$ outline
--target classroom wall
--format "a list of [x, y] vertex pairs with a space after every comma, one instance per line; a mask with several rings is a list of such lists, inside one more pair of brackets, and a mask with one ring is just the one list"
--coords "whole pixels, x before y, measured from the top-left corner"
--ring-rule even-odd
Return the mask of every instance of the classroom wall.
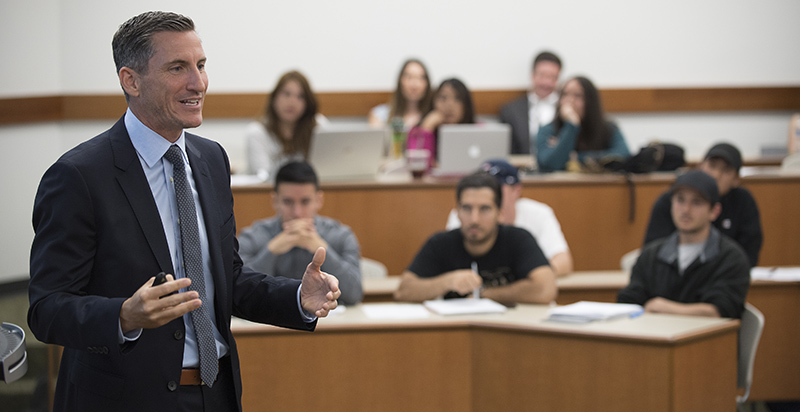
[[[379, 2], [356, 0], [287, 2], [151, 0], [125, 3], [91, 0], [3, 0], [0, 4], [0, 98], [80, 94], [119, 94], [110, 47], [111, 37], [120, 23], [134, 15], [149, 9], [173, 10], [194, 18], [209, 58], [210, 93], [268, 92], [282, 72], [296, 68], [306, 73], [317, 91], [383, 91], [391, 89], [401, 62], [410, 55], [422, 58], [430, 68], [434, 82], [458, 75], [473, 90], [516, 89], [528, 86], [531, 57], [543, 48], [556, 50], [565, 61], [564, 75], [587, 74], [601, 88], [800, 86], [800, 54], [795, 52], [794, 41], [800, 37], [800, 2], [793, 0], [686, 1], [574, 0], [555, 2], [410, 0], [403, 2]], [[64, 151], [110, 126], [109, 120], [0, 126], [0, 190], [3, 194], [0, 283], [27, 277], [29, 248], [33, 235], [30, 225], [30, 214], [37, 183], [45, 169]], [[690, 158], [698, 158], [715, 141], [726, 139], [740, 146], [746, 157], [758, 157], [763, 146], [784, 145], [790, 112], [752, 112], [744, 113], [614, 114], [633, 151], [654, 137], [684, 144]], [[222, 143], [230, 153], [233, 165], [244, 167], [242, 132], [249, 119], [211, 119], [197, 131]]]

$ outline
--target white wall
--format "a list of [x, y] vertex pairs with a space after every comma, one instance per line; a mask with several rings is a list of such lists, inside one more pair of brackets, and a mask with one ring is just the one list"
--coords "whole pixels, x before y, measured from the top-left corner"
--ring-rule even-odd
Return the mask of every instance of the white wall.
[[3, 0], [0, 4], [0, 54], [6, 64], [0, 65], [0, 97], [26, 96], [44, 93], [106, 93], [119, 91], [110, 52], [110, 40], [118, 25], [133, 15], [149, 9], [175, 10], [194, 18], [208, 54], [211, 92], [239, 92], [268, 91], [283, 71], [296, 67], [307, 73], [318, 91], [390, 89], [401, 61], [410, 55], [419, 56], [428, 64], [436, 81], [457, 74], [473, 89], [516, 88], [526, 86], [530, 61], [535, 52], [543, 48], [555, 49], [565, 60], [565, 74], [585, 73], [602, 88], [639, 87], [794, 85], [800, 83], [800, 56], [792, 40], [800, 39], [800, 2], [793, 0], [704, 0], [665, 0], [644, 2], [629, 0], [575, 0], [540, 2], [512, 0], [479, 1], [408, 0], [401, 2], [378, 2], [367, 0], [319, 0], [258, 2], [250, 0], [142, 0], [135, 2], [113, 2], [102, 0]]
[[[795, 44], [800, 35], [800, 3], [796, 0], [725, 0], [689, 1], [576, 0], [537, 2], [513, 0], [477, 1], [409, 0], [401, 2], [378, 2], [366, 0], [256, 2], [251, 0], [146, 0], [124, 3], [101, 0], [0, 0], [0, 98], [69, 94], [104, 94], [120, 92], [111, 55], [111, 38], [118, 25], [135, 14], [152, 9], [173, 10], [194, 18], [209, 58], [210, 93], [268, 92], [281, 73], [293, 67], [306, 73], [317, 91], [390, 90], [400, 63], [409, 56], [420, 57], [430, 68], [434, 82], [458, 75], [473, 90], [527, 87], [531, 57], [544, 47], [558, 52], [565, 61], [564, 75], [586, 74], [601, 88], [800, 86], [800, 57]], [[51, 123], [0, 127], [0, 191], [3, 195], [0, 282], [27, 277], [28, 256], [32, 233], [29, 220], [38, 179], [60, 153], [107, 128], [111, 121]], [[614, 115], [633, 150], [655, 137], [683, 144], [690, 158], [698, 158], [715, 141], [726, 139], [740, 146], [746, 157], [758, 156], [763, 145], [781, 145], [785, 142], [790, 113], [651, 114], [620, 114]], [[229, 152], [233, 167], [244, 167], [244, 150], [241, 136], [248, 119], [208, 120], [197, 132], [221, 142]]]

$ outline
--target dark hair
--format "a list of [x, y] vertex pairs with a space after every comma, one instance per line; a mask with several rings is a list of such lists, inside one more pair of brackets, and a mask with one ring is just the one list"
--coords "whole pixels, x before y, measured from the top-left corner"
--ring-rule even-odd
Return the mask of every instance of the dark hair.
[[545, 61], [551, 62], [557, 65], [561, 70], [562, 66], [561, 59], [555, 54], [549, 51], [543, 51], [538, 54], [534, 59], [531, 67], [532, 71], [534, 71], [538, 63]]
[[441, 82], [436, 92], [437, 97], [445, 86], [450, 86], [455, 90], [457, 99], [464, 105], [464, 112], [462, 118], [458, 123], [465, 124], [470, 124], [475, 123], [475, 114], [473, 101], [470, 92], [464, 83], [456, 78], [450, 78]]
[[[268, 97], [268, 101], [265, 109], [264, 126], [277, 140], [281, 147], [284, 154], [301, 153], [304, 157], [308, 156], [313, 131], [316, 125], [316, 117], [318, 110], [318, 103], [308, 81], [304, 75], [297, 71], [291, 71], [282, 75], [274, 89]], [[279, 93], [291, 80], [298, 83], [303, 91], [305, 102], [305, 110], [296, 123], [292, 136], [287, 140], [282, 134], [281, 121], [275, 108], [275, 101]]]
[[[583, 89], [584, 97], [584, 114], [581, 119], [580, 130], [575, 147], [577, 151], [600, 150], [604, 150], [609, 148], [610, 143], [613, 132], [612, 125], [605, 120], [603, 109], [599, 93], [597, 89], [590, 80], [585, 77], [579, 76], [567, 81], [565, 85], [573, 80], [577, 81]], [[556, 135], [560, 130], [565, 122], [560, 117], [561, 98], [559, 98], [554, 123]]]
[[[137, 15], [120, 25], [112, 40], [112, 50], [117, 72], [123, 67], [127, 67], [141, 74], [147, 74], [149, 61], [155, 53], [152, 43], [153, 36], [160, 32], [179, 32], [195, 31], [194, 22], [188, 17], [176, 13], [157, 11], [151, 11]], [[125, 92], [126, 100], [129, 96]]]
[[494, 198], [496, 206], [500, 209], [502, 202], [502, 192], [501, 187], [497, 179], [492, 175], [484, 171], [480, 171], [466, 176], [458, 182], [456, 190], [456, 199], [459, 204], [460, 202], [462, 192], [467, 189], [490, 188], [495, 194]]
[[396, 86], [390, 104], [389, 120], [396, 116], [403, 116], [408, 109], [408, 102], [402, 91], [402, 85], [401, 80], [406, 69], [410, 64], [415, 63], [422, 67], [424, 74], [424, 78], [427, 84], [426, 92], [419, 103], [419, 109], [420, 113], [427, 113], [432, 106], [433, 98], [433, 93], [427, 68], [420, 60], [413, 58], [405, 61], [398, 75]]
[[274, 191], [277, 192], [278, 188], [281, 183], [308, 184], [313, 184], [316, 190], [319, 190], [318, 178], [313, 168], [309, 163], [302, 161], [293, 161], [285, 164], [278, 170], [275, 178]]

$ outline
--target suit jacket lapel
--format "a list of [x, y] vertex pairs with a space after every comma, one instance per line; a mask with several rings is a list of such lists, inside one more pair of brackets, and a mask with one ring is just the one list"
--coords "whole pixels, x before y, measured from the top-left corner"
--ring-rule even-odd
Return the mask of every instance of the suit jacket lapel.
[[109, 135], [113, 156], [114, 164], [118, 170], [116, 178], [122, 189], [146, 238], [150, 248], [161, 270], [170, 273], [174, 271], [164, 230], [153, 196], [137, 155], [124, 124], [124, 116], [111, 129]]

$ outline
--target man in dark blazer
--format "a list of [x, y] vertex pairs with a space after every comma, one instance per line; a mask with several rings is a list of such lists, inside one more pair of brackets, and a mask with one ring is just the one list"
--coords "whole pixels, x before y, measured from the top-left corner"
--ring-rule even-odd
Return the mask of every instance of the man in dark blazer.
[[553, 121], [558, 97], [556, 90], [561, 69], [561, 59], [552, 52], [543, 51], [535, 57], [532, 65], [531, 80], [532, 88], [527, 95], [513, 101], [502, 107], [499, 113], [499, 120], [512, 126], [511, 154], [536, 154], [536, 148], [532, 143], [535, 139], [539, 126], [547, 124]]
[[[34, 202], [33, 225], [36, 233], [31, 251], [28, 322], [37, 339], [64, 347], [54, 403], [55, 411], [241, 411], [241, 381], [236, 344], [230, 330], [231, 315], [259, 322], [309, 331], [315, 328], [317, 319], [335, 308], [340, 294], [337, 278], [320, 271], [326, 250], [319, 248], [301, 281], [272, 277], [244, 268], [239, 257], [227, 154], [219, 144], [183, 131], [202, 123], [202, 106], [208, 83], [202, 46], [190, 18], [171, 13], [147, 12], [128, 20], [115, 34], [113, 45], [118, 75], [130, 109], [112, 128], [64, 154], [43, 176]], [[198, 217], [199, 239], [182, 239], [176, 201], [173, 164], [161, 156], [176, 147], [180, 150]], [[191, 324], [201, 306], [210, 314], [219, 372], [211, 383], [198, 378], [200, 334]], [[202, 292], [189, 286], [196, 281], [185, 276], [184, 244], [193, 241], [201, 244], [204, 287]], [[167, 282], [154, 287], [154, 274], [168, 272]], [[334, 371], [320, 371], [321, 379]]]

